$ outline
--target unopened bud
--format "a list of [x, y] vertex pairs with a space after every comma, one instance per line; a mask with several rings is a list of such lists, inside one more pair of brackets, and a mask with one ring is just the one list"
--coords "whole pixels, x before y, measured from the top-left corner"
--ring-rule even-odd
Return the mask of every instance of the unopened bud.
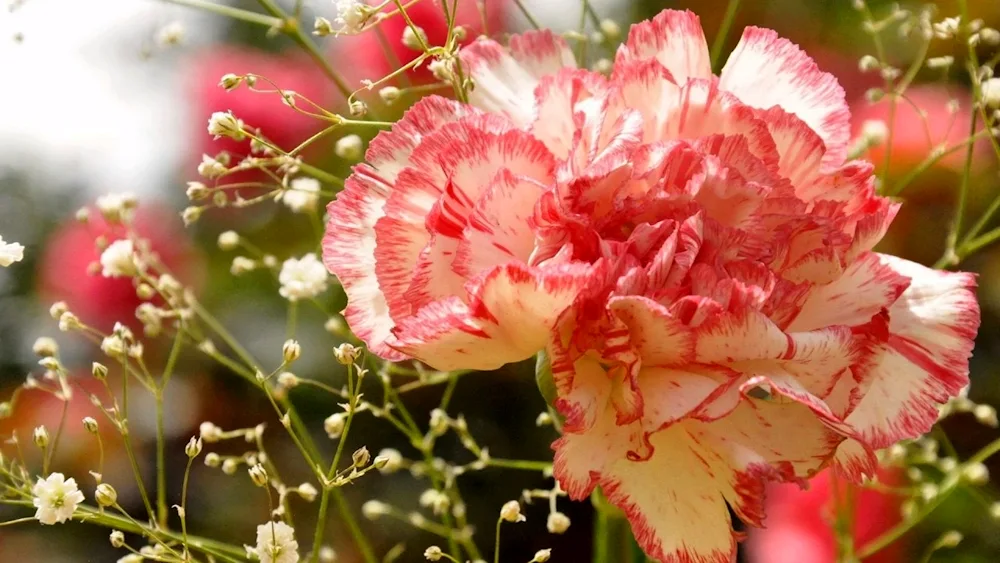
[[227, 73], [220, 78], [219, 86], [228, 91], [232, 90], [238, 87], [242, 83], [243, 79], [242, 77], [231, 73]]
[[203, 445], [202, 437], [191, 437], [189, 441], [185, 447], [185, 451], [186, 455], [190, 458], [196, 457], [201, 453]]
[[113, 530], [110, 534], [110, 541], [111, 545], [115, 548], [120, 548], [124, 546], [125, 542], [124, 534], [118, 530]]
[[543, 549], [536, 552], [533, 559], [528, 563], [545, 563], [549, 561], [551, 557], [551, 549]]
[[58, 356], [59, 348], [55, 340], [49, 337], [40, 337], [33, 343], [33, 352], [38, 356], [44, 358]]
[[117, 500], [117, 492], [112, 486], [106, 483], [101, 483], [96, 487], [95, 494], [95, 499], [100, 507], [105, 507], [115, 506]]
[[419, 27], [407, 26], [403, 31], [401, 41], [402, 44], [411, 50], [420, 51], [424, 50], [424, 46], [428, 44], [427, 36], [423, 29]]
[[371, 458], [370, 454], [368, 450], [365, 446], [363, 446], [356, 450], [352, 455], [353, 464], [355, 468], [362, 468], [367, 466]]
[[289, 339], [283, 344], [282, 353], [283, 360], [286, 365], [294, 362], [301, 356], [301, 345], [295, 340]]
[[99, 431], [99, 427], [98, 423], [94, 418], [90, 417], [85, 417], [82, 421], [84, 427], [86, 431], [92, 434], [96, 435]]
[[343, 413], [336, 413], [331, 415], [324, 420], [324, 429], [331, 439], [336, 439], [340, 437], [344, 430], [346, 419], [346, 415]]
[[361, 160], [363, 156], [363, 141], [357, 134], [350, 134], [338, 139], [335, 145], [335, 153], [338, 157], [352, 162]]
[[388, 105], [392, 104], [398, 100], [401, 94], [401, 92], [399, 88], [392, 86], [388, 86], [383, 88], [379, 91], [379, 95], [383, 102]]
[[501, 509], [500, 514], [501, 519], [508, 522], [520, 522], [525, 521], [526, 518], [522, 515], [519, 501], [513, 500], [504, 504]]
[[259, 463], [249, 468], [248, 472], [253, 483], [259, 487], [263, 487], [267, 485], [268, 479], [267, 473], [263, 466]]
[[360, 355], [361, 349], [349, 343], [345, 342], [334, 348], [334, 355], [339, 364], [346, 365], [352, 365]]
[[555, 534], [562, 534], [567, 531], [571, 524], [569, 517], [559, 511], [549, 513], [546, 525], [549, 532]]
[[232, 230], [228, 230], [219, 235], [217, 242], [219, 249], [225, 251], [231, 251], [238, 247], [240, 240], [239, 234]]
[[98, 379], [102, 380], [106, 378], [108, 374], [108, 368], [104, 365], [98, 362], [92, 362], [92, 376]]
[[35, 428], [33, 432], [33, 440], [36, 446], [41, 449], [45, 449], [49, 443], [49, 435], [44, 425], [42, 425]]

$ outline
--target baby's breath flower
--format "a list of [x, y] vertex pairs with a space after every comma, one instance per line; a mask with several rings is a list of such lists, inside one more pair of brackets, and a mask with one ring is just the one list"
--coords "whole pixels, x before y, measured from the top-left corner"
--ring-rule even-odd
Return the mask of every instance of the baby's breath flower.
[[5, 243], [2, 236], [0, 236], [0, 267], [7, 267], [16, 262], [23, 260], [24, 252], [24, 246], [17, 243]]
[[266, 471], [262, 465], [258, 463], [248, 469], [248, 473], [253, 483], [259, 487], [263, 487], [267, 485], [268, 481], [268, 476]]
[[130, 239], [121, 239], [113, 242], [103, 251], [100, 257], [100, 261], [102, 268], [102, 275], [105, 277], [133, 277], [138, 271], [136, 260], [136, 256], [133, 243]]
[[335, 145], [335, 154], [341, 158], [350, 161], [359, 161], [363, 156], [363, 141], [358, 135], [350, 134], [338, 139]]
[[192, 437], [189, 441], [185, 448], [185, 453], [189, 458], [193, 458], [200, 454], [202, 450], [203, 444], [203, 439], [200, 437]]
[[253, 551], [257, 556], [261, 563], [295, 563], [299, 562], [298, 544], [294, 537], [294, 529], [283, 522], [268, 522], [257, 527], [256, 546]]
[[346, 342], [334, 348], [333, 352], [337, 362], [343, 365], [352, 365], [357, 360], [361, 353], [361, 349], [354, 345]]
[[168, 24], [160, 29], [157, 37], [158, 41], [161, 46], [175, 46], [180, 44], [184, 41], [185, 35], [185, 31], [183, 25], [179, 22], [174, 21]]
[[533, 558], [529, 563], [545, 563], [549, 561], [551, 557], [551, 549], [543, 549], [536, 552]]
[[526, 520], [525, 516], [521, 513], [521, 508], [519, 502], [515, 500], [511, 500], [504, 504], [501, 509], [500, 514], [501, 519], [508, 522], [521, 522]]
[[218, 246], [220, 250], [227, 251], [235, 249], [239, 244], [240, 238], [237, 232], [229, 230], [220, 234], [217, 241]]
[[383, 102], [390, 105], [399, 99], [401, 92], [397, 87], [392, 86], [388, 86], [379, 90], [379, 95]]
[[112, 358], [121, 358], [126, 354], [127, 346], [120, 336], [113, 334], [103, 339], [100, 345], [101, 350], [107, 355]]
[[992, 109], [1000, 109], [1000, 78], [991, 78], [983, 82], [981, 88], [983, 101], [984, 105]]
[[224, 137], [228, 137], [240, 142], [245, 138], [245, 134], [243, 130], [244, 125], [242, 121], [236, 118], [230, 110], [226, 112], [215, 112], [210, 116], [207, 127], [209, 134], [213, 135], [215, 140]]
[[97, 421], [91, 417], [85, 417], [82, 419], [82, 423], [86, 431], [91, 434], [97, 434], [99, 430], [99, 426]]
[[44, 425], [36, 427], [33, 431], [33, 441], [38, 448], [44, 449], [48, 446], [49, 442], [49, 435]]
[[286, 388], [292, 388], [298, 386], [300, 382], [299, 378], [294, 374], [290, 372], [285, 371], [280, 373], [277, 378], [278, 384]]
[[331, 439], [338, 439], [343, 432], [346, 421], [346, 414], [342, 413], [336, 413], [331, 415], [324, 420], [324, 429], [325, 431]]
[[109, 507], [115, 505], [117, 501], [117, 492], [109, 483], [101, 483], [96, 487], [95, 494], [95, 499], [99, 506], [104, 507]]
[[436, 546], [430, 546], [425, 550], [424, 555], [425, 558], [430, 561], [438, 561], [442, 559], [443, 553], [440, 547]]
[[122, 192], [120, 193], [110, 193], [102, 195], [97, 198], [95, 203], [102, 216], [108, 221], [114, 223], [120, 222], [129, 219], [132, 212], [137, 205], [138, 201], [135, 195], [129, 192]]
[[210, 192], [209, 188], [204, 183], [196, 181], [191, 181], [187, 183], [186, 195], [190, 201], [197, 201], [206, 198]]
[[401, 454], [398, 450], [390, 448], [385, 448], [379, 452], [376, 459], [380, 458], [385, 460], [385, 463], [377, 469], [383, 474], [390, 474], [396, 472], [401, 468], [403, 459]]
[[308, 299], [318, 295], [327, 289], [328, 273], [325, 266], [317, 258], [315, 254], [310, 253], [298, 259], [290, 258], [283, 263], [279, 276], [280, 287], [279, 292], [281, 296], [293, 302], [302, 299]]
[[223, 432], [221, 428], [209, 421], [205, 421], [200, 424], [199, 429], [200, 438], [206, 442], [213, 443], [222, 439]]
[[58, 356], [59, 348], [57, 343], [52, 337], [40, 337], [35, 340], [32, 348], [34, 353], [38, 356], [44, 358]]
[[341, 33], [356, 33], [362, 31], [367, 20], [370, 17], [371, 9], [362, 2], [358, 0], [335, 0], [335, 4], [337, 11], [337, 15], [334, 21], [339, 27]]
[[84, 495], [80, 492], [74, 479], [66, 479], [62, 473], [53, 473], [44, 479], [39, 478], [32, 490], [33, 497], [33, 505], [37, 508], [35, 516], [42, 524], [50, 525], [64, 522], [72, 517], [73, 513], [79, 504], [84, 501]]
[[282, 191], [279, 195], [282, 202], [290, 209], [294, 212], [300, 213], [314, 210], [317, 204], [321, 185], [319, 181], [313, 178], [307, 177], [298, 177], [291, 181], [288, 189]]
[[601, 20], [599, 25], [601, 33], [610, 41], [616, 41], [621, 35], [621, 28], [614, 20], [608, 19]]
[[428, 43], [426, 32], [422, 28], [407, 26], [403, 31], [401, 41], [403, 45], [412, 50], [418, 51], [422, 51]]
[[233, 258], [230, 269], [231, 275], [238, 276], [256, 269], [258, 265], [257, 261], [251, 259], [243, 256], [238, 256]]
[[549, 514], [546, 525], [549, 532], [555, 534], [562, 534], [570, 527], [571, 523], [570, 518], [563, 513], [556, 511]]
[[312, 484], [308, 483], [302, 483], [295, 489], [298, 495], [302, 498], [308, 502], [312, 502], [317, 498], [318, 492], [316, 488]]
[[227, 166], [217, 159], [206, 154], [202, 156], [202, 161], [198, 166], [197, 170], [199, 175], [210, 179], [219, 177], [225, 174], [227, 171]]
[[228, 73], [223, 75], [220, 79], [219, 86], [228, 91], [230, 91], [240, 86], [243, 81], [243, 77], [232, 73]]
[[124, 534], [118, 530], [113, 530], [110, 534], [110, 542], [112, 546], [116, 548], [120, 548], [124, 546], [125, 542]]
[[282, 353], [283, 361], [287, 364], [293, 363], [295, 361], [301, 356], [301, 346], [296, 340], [290, 339], [285, 341], [282, 348]]
[[370, 520], [375, 520], [381, 516], [387, 514], [390, 508], [387, 504], [377, 500], [369, 500], [362, 505], [362, 513], [364, 517]]

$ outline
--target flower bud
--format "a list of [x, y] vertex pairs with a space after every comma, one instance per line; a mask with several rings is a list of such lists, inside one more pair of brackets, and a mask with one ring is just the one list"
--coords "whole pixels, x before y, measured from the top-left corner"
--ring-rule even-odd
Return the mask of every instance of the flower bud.
[[239, 234], [232, 230], [228, 230], [220, 234], [217, 241], [218, 246], [220, 250], [227, 251], [233, 250], [238, 247], [240, 240]]
[[62, 317], [62, 315], [68, 312], [68, 308], [67, 304], [63, 301], [59, 301], [51, 304], [49, 311], [50, 315], [53, 319], [58, 320]]
[[519, 501], [513, 500], [504, 504], [501, 509], [500, 514], [501, 519], [508, 522], [520, 522], [525, 521], [526, 518], [522, 515]]
[[301, 356], [301, 345], [295, 340], [289, 339], [283, 344], [282, 353], [283, 360], [286, 365], [294, 362]]
[[536, 552], [533, 559], [528, 563], [545, 563], [549, 561], [551, 557], [551, 549], [543, 549]]
[[206, 420], [199, 425], [199, 436], [206, 442], [212, 443], [221, 440], [223, 433], [222, 429], [213, 423]]
[[86, 417], [82, 419], [83, 425], [87, 432], [96, 435], [99, 431], [99, 427], [98, 423], [94, 418], [90, 417]]
[[248, 472], [253, 483], [259, 487], [263, 487], [267, 485], [268, 479], [267, 473], [263, 466], [258, 463], [249, 468]]
[[245, 134], [243, 130], [243, 122], [235, 117], [232, 112], [214, 112], [210, 117], [208, 124], [208, 132], [216, 139], [227, 137], [237, 141], [241, 141], [245, 138]]
[[358, 135], [350, 134], [338, 139], [335, 145], [335, 153], [338, 157], [352, 162], [361, 160], [363, 156], [363, 141]]
[[599, 27], [602, 34], [610, 41], [615, 41], [621, 37], [621, 28], [616, 22], [610, 19], [602, 19], [600, 23]]
[[44, 425], [42, 425], [35, 428], [33, 432], [33, 440], [36, 446], [41, 449], [45, 449], [49, 443], [49, 435]]
[[942, 535], [938, 540], [937, 545], [943, 548], [952, 548], [957, 547], [963, 538], [963, 535], [959, 532], [955, 530], [951, 530]]
[[223, 472], [228, 475], [234, 475], [238, 467], [237, 462], [231, 458], [226, 458], [222, 463], [221, 468]]
[[369, 500], [362, 505], [362, 513], [364, 517], [370, 520], [375, 520], [381, 516], [387, 514], [389, 511], [389, 506], [382, 502], [375, 500]]
[[355, 468], [362, 468], [368, 465], [371, 458], [370, 454], [368, 450], [365, 446], [363, 446], [356, 450], [352, 455], [353, 464]]
[[316, 17], [314, 21], [313, 34], [321, 37], [330, 35], [336, 32], [331, 22], [326, 17]]
[[280, 386], [287, 388], [292, 388], [298, 386], [300, 382], [299, 378], [292, 373], [287, 371], [285, 372], [281, 372], [277, 377], [277, 381]]
[[563, 513], [556, 511], [549, 514], [546, 525], [549, 532], [555, 534], [562, 534], [567, 531], [571, 523], [570, 519]]
[[403, 31], [401, 41], [402, 44], [411, 50], [420, 51], [424, 51], [424, 46], [428, 44], [428, 41], [426, 33], [422, 28], [413, 26], [407, 26]]
[[111, 545], [115, 548], [120, 548], [124, 546], [125, 542], [124, 534], [118, 530], [113, 530], [110, 534], [110, 541]]
[[324, 420], [324, 429], [331, 439], [336, 439], [340, 437], [344, 429], [346, 420], [346, 415], [343, 413], [336, 413], [331, 415]]
[[115, 505], [117, 501], [117, 492], [110, 484], [102, 483], [96, 487], [95, 494], [95, 499], [99, 506], [104, 507], [109, 507]]
[[980, 404], [973, 409], [973, 414], [979, 423], [995, 428], [998, 426], [998, 421], [996, 409], [990, 405]]
[[429, 561], [439, 561], [443, 558], [443, 553], [439, 546], [431, 546], [426, 549], [424, 553], [424, 557]]
[[189, 441], [185, 447], [185, 453], [189, 458], [193, 458], [198, 456], [202, 452], [203, 443], [202, 438], [198, 437], [191, 437]]
[[216, 452], [211, 452], [206, 455], [205, 462], [204, 462], [206, 466], [215, 468], [220, 466], [222, 461], [220, 456]]
[[346, 365], [352, 365], [360, 355], [361, 349], [349, 343], [345, 342], [334, 348], [334, 355], [339, 364]]
[[40, 337], [33, 343], [33, 352], [38, 356], [44, 358], [58, 356], [59, 348], [57, 342], [53, 339], [49, 337]]
[[965, 467], [962, 472], [962, 478], [971, 485], [976, 486], [980, 486], [989, 482], [989, 469], [982, 463], [974, 463]]
[[383, 88], [379, 90], [379, 95], [383, 102], [390, 105], [397, 101], [401, 95], [401, 92], [399, 88], [392, 86], [388, 86]]
[[[385, 448], [380, 451], [376, 458], [375, 466], [383, 474], [390, 474], [396, 472], [401, 468], [403, 459], [401, 454], [398, 450], [390, 448]], [[384, 463], [379, 467], [379, 459], [384, 460]]]
[[209, 195], [210, 190], [204, 183], [196, 181], [188, 181], [187, 186], [186, 195], [190, 201], [197, 201], [203, 199]]
[[181, 214], [182, 219], [185, 225], [188, 226], [192, 224], [198, 220], [203, 212], [203, 208], [195, 206], [190, 206], [185, 208]]
[[368, 109], [366, 104], [361, 101], [357, 100], [350, 103], [349, 110], [351, 117], [361, 117], [367, 114]]
[[243, 79], [242, 77], [231, 73], [227, 73], [220, 78], [219, 86], [228, 91], [232, 90], [238, 87], [242, 83]]
[[106, 378], [108, 374], [108, 368], [104, 365], [98, 362], [92, 362], [92, 375], [97, 379], [102, 380]]
[[297, 494], [302, 498], [308, 502], [312, 502], [317, 498], [318, 492], [314, 486], [309, 483], [301, 483], [296, 489]]

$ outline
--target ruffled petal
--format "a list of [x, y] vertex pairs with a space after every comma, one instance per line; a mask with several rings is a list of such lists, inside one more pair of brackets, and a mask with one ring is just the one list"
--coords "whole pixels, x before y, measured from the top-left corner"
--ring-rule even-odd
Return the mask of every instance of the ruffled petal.
[[827, 149], [822, 162], [827, 169], [839, 166], [845, 161], [850, 133], [850, 114], [843, 90], [833, 75], [820, 71], [813, 60], [792, 43], [771, 30], [748, 27], [722, 70], [720, 85], [722, 89], [735, 95], [746, 104], [764, 110], [778, 106], [802, 119], [822, 138]]
[[968, 360], [971, 355], [980, 320], [980, 313], [974, 290], [977, 285], [973, 274], [936, 271], [909, 261], [882, 255], [880, 260], [900, 275], [910, 278], [910, 284], [889, 310], [889, 334], [886, 342], [878, 347], [866, 366], [867, 372], [862, 379], [867, 387], [863, 396], [847, 419], [875, 448], [886, 447], [902, 439], [913, 438], [929, 431], [938, 417], [938, 406], [957, 394], [968, 382]]
[[710, 78], [712, 74], [709, 51], [699, 17], [690, 11], [664, 10], [651, 20], [632, 25], [626, 42], [619, 48], [616, 58], [616, 66], [629, 61], [655, 59], [667, 70], [678, 85], [683, 85], [691, 78]]
[[512, 36], [509, 50], [491, 39], [482, 39], [461, 50], [460, 55], [465, 71], [473, 79], [475, 86], [468, 96], [471, 104], [486, 111], [503, 113], [523, 128], [530, 124], [534, 115], [534, 91], [543, 76], [557, 73], [562, 68], [577, 66], [572, 52], [561, 37], [548, 30], [527, 32], [522, 35]]
[[571, 305], [593, 274], [592, 266], [584, 264], [567, 264], [544, 268], [530, 268], [521, 264], [511, 263], [493, 269], [477, 282], [470, 285], [468, 305], [458, 297], [432, 302], [399, 323], [394, 330], [400, 351], [442, 371], [461, 369], [492, 370], [505, 364], [528, 358], [544, 348], [550, 332], [560, 314]]

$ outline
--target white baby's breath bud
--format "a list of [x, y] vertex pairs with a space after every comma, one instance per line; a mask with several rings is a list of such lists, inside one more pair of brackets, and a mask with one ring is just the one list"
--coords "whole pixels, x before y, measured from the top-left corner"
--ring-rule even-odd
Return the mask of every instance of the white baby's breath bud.
[[888, 127], [884, 121], [876, 119], [867, 120], [862, 124], [861, 133], [862, 139], [866, 146], [873, 147], [882, 145], [888, 137]]
[[222, 462], [221, 469], [224, 474], [229, 475], [234, 475], [238, 468], [238, 464], [235, 459], [231, 458], [227, 458]]
[[67, 304], [63, 301], [59, 301], [52, 304], [49, 309], [49, 313], [52, 319], [58, 320], [64, 313], [68, 312], [68, 308]]
[[958, 463], [956, 459], [952, 457], [945, 457], [938, 460], [937, 465], [940, 470], [945, 473], [953, 471], [957, 467]]
[[318, 202], [321, 185], [319, 181], [313, 178], [303, 176], [291, 180], [288, 188], [279, 193], [280, 199], [286, 206], [294, 212], [299, 213], [311, 211], [315, 209]]
[[104, 277], [131, 277], [137, 274], [139, 269], [137, 263], [133, 242], [129, 239], [121, 239], [113, 242], [103, 251], [100, 257], [100, 263], [102, 268], [101, 272]]
[[379, 452], [376, 460], [380, 459], [385, 460], [384, 464], [380, 467], [376, 464], [377, 469], [383, 474], [390, 474], [396, 472], [401, 468], [403, 460], [401, 453], [398, 450], [390, 448], [385, 448]]
[[176, 22], [171, 22], [161, 28], [157, 35], [158, 44], [165, 47], [180, 45], [184, 40], [185, 36], [185, 31], [183, 26], [180, 22], [174, 21]]
[[982, 83], [981, 90], [983, 104], [987, 107], [993, 109], [1000, 109], [1000, 78], [990, 78]]
[[602, 19], [600, 23], [599, 27], [602, 34], [610, 41], [615, 41], [621, 37], [621, 29], [617, 22], [610, 19]]
[[267, 485], [268, 479], [267, 473], [263, 466], [258, 463], [249, 468], [248, 471], [251, 479], [256, 486], [263, 487]]
[[295, 362], [301, 355], [301, 346], [296, 340], [290, 339], [285, 341], [282, 347], [282, 357], [285, 364], [289, 364]]
[[[146, 283], [141, 283], [136, 289], [136, 296], [143, 300], [147, 301], [153, 298], [156, 294], [156, 290], [150, 285]], [[151, 304], [146, 303], [142, 305], [147, 305], [152, 306]]]
[[401, 39], [401, 43], [406, 47], [412, 50], [419, 51], [423, 51], [428, 42], [426, 32], [420, 27], [407, 26], [403, 31]]
[[369, 451], [364, 445], [353, 452], [352, 457], [353, 464], [355, 468], [362, 468], [367, 466], [372, 458]]
[[866, 100], [870, 103], [876, 103], [880, 101], [884, 98], [885, 94], [884, 90], [877, 88], [871, 88], [865, 92], [865, 96]]
[[335, 147], [335, 153], [338, 157], [352, 162], [361, 160], [363, 156], [363, 141], [357, 134], [349, 134], [337, 140]]
[[222, 462], [221, 458], [216, 452], [211, 452], [206, 455], [204, 462], [206, 466], [215, 468], [220, 466]]
[[865, 72], [869, 72], [880, 69], [881, 65], [877, 58], [871, 55], [865, 55], [858, 61], [858, 67], [860, 71]]
[[131, 217], [132, 212], [138, 204], [138, 200], [135, 195], [129, 192], [124, 192], [120, 193], [110, 193], [104, 194], [98, 197], [95, 202], [96, 206], [102, 215], [109, 223], [116, 223], [126, 221]]
[[50, 440], [49, 433], [44, 425], [40, 425], [33, 430], [33, 440], [36, 446], [41, 449], [45, 449], [48, 445]]
[[570, 526], [571, 522], [568, 516], [560, 512], [556, 511], [550, 513], [547, 519], [546, 526], [549, 532], [555, 534], [562, 534], [567, 531]]
[[90, 417], [85, 417], [82, 419], [82, 423], [85, 429], [88, 433], [96, 435], [99, 431], [99, 427], [98, 423], [94, 418]]
[[505, 521], [510, 522], [521, 522], [527, 520], [521, 512], [521, 508], [519, 502], [515, 500], [511, 500], [503, 505], [500, 511], [500, 518]]
[[468, 37], [468, 29], [464, 26], [456, 25], [453, 30], [453, 33], [456, 40], [460, 42], [464, 42]]
[[349, 108], [349, 112], [352, 117], [361, 117], [367, 114], [368, 109], [366, 104], [359, 100], [355, 100], [350, 103]]
[[333, 34], [335, 31], [332, 23], [326, 17], [316, 17], [314, 21], [313, 34], [317, 36], [325, 36]]
[[118, 530], [114, 530], [110, 533], [110, 537], [109, 537], [111, 545], [115, 548], [120, 548], [124, 546], [125, 542], [124, 534]]
[[233, 258], [230, 269], [231, 275], [238, 276], [250, 272], [256, 269], [258, 265], [257, 261], [251, 259], [243, 256], [238, 256]]
[[189, 458], [193, 458], [198, 456], [202, 450], [203, 446], [203, 439], [200, 437], [191, 437], [189, 441], [185, 447], [185, 453]]
[[354, 345], [346, 342], [334, 348], [333, 352], [337, 362], [343, 365], [352, 365], [357, 360], [361, 353], [361, 349]]
[[424, 557], [429, 561], [439, 561], [443, 558], [443, 553], [440, 547], [436, 546], [429, 546], [424, 552]]
[[324, 420], [324, 430], [331, 439], [336, 439], [340, 437], [344, 429], [346, 421], [346, 414], [342, 413], [336, 413], [331, 415]]
[[529, 563], [545, 563], [549, 561], [551, 557], [551, 549], [543, 549], [536, 552], [533, 558]]
[[996, 409], [990, 405], [981, 404], [974, 407], [973, 412], [974, 416], [980, 424], [986, 425], [994, 428], [998, 427], [998, 419]]
[[223, 430], [212, 422], [206, 421], [199, 424], [199, 434], [200, 438], [209, 443], [217, 442], [223, 438]]
[[982, 43], [993, 46], [1000, 45], [1000, 31], [992, 28], [983, 28], [978, 33], [979, 36]]
[[613, 64], [611, 60], [605, 57], [602, 57], [596, 61], [593, 65], [593, 70], [596, 72], [607, 75], [611, 72], [613, 68]]
[[942, 56], [938, 57], [934, 57], [930, 58], [926, 61], [926, 66], [931, 69], [946, 69], [954, 64], [954, 57], [950, 56]]
[[298, 377], [292, 373], [286, 371], [280, 373], [277, 378], [278, 384], [286, 388], [293, 388], [299, 385], [300, 381]]
[[536, 426], [540, 427], [550, 425], [552, 424], [552, 419], [551, 415], [547, 412], [541, 412], [536, 418], [535, 422]]
[[372, 11], [370, 7], [357, 0], [335, 0], [337, 11], [335, 22], [340, 28], [337, 32], [344, 33], [356, 33], [362, 31]]
[[309, 253], [298, 259], [291, 258], [283, 262], [279, 275], [279, 294], [290, 301], [297, 301], [301, 299], [309, 299], [317, 296], [327, 289], [329, 276], [326, 268], [314, 253]]
[[59, 351], [58, 343], [51, 337], [40, 337], [35, 340], [32, 349], [37, 356], [44, 358], [57, 356]]
[[962, 472], [962, 477], [965, 481], [974, 486], [980, 486], [989, 482], [989, 469], [982, 463], [972, 463], [964, 468]]
[[431, 411], [430, 417], [429, 427], [432, 434], [440, 436], [447, 432], [448, 426], [448, 416], [441, 408], [436, 408]]
[[225, 90], [230, 91], [240, 86], [243, 81], [243, 77], [232, 73], [228, 73], [223, 75], [220, 79], [219, 86]]
[[401, 95], [401, 92], [399, 88], [392, 86], [388, 86], [379, 90], [379, 95], [383, 102], [390, 105], [397, 101]]
[[224, 251], [231, 251], [238, 247], [240, 240], [238, 233], [232, 230], [227, 230], [220, 234], [217, 240], [218, 247]]
[[455, 78], [454, 65], [450, 60], [436, 58], [429, 63], [428, 68], [436, 79], [443, 82], [451, 82]]
[[389, 506], [384, 503], [377, 500], [369, 500], [362, 505], [362, 513], [364, 517], [370, 520], [375, 520], [389, 512]]
[[197, 201], [205, 198], [210, 194], [210, 190], [204, 183], [196, 181], [189, 181], [187, 184], [186, 195], [190, 201]]
[[203, 208], [198, 206], [189, 206], [182, 211], [181, 216], [185, 226], [189, 226], [194, 223], [199, 219], [203, 212]]
[[943, 548], [953, 548], [958, 546], [963, 539], [963, 535], [959, 532], [955, 530], [951, 530], [942, 535], [938, 540], [937, 545]]
[[96, 488], [94, 497], [99, 506], [107, 508], [106, 507], [114, 506], [117, 501], [117, 492], [110, 484], [104, 483], [100, 483]]
[[106, 378], [108, 373], [108, 368], [104, 364], [97, 362], [92, 362], [92, 376], [97, 379], [102, 380]]
[[82, 326], [77, 316], [71, 312], [67, 311], [60, 316], [58, 324], [59, 330], [64, 332], [75, 329], [81, 328]]
[[208, 179], [217, 178], [225, 174], [227, 171], [227, 166], [217, 159], [206, 154], [202, 156], [202, 161], [197, 168], [198, 174]]
[[125, 356], [127, 352], [127, 344], [117, 335], [113, 334], [103, 339], [100, 345], [101, 350], [108, 356], [115, 359], [119, 359]]
[[297, 494], [302, 498], [308, 502], [313, 502], [316, 498], [318, 494], [317, 490], [312, 484], [308, 483], [301, 483], [296, 489]]

